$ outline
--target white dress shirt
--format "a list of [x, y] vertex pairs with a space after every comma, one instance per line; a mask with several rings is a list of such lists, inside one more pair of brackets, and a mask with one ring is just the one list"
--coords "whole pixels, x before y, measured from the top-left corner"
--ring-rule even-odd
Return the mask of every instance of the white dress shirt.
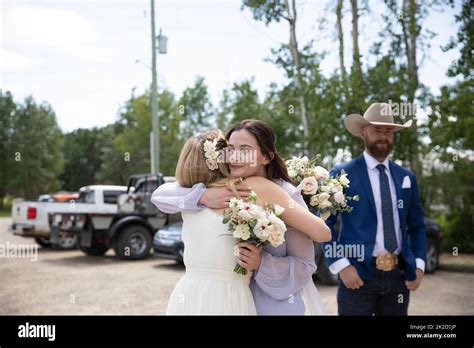
[[[388, 157], [382, 162], [380, 162], [365, 151], [363, 154], [366, 164], [369, 178], [374, 198], [376, 210], [377, 223], [376, 238], [373, 252], [373, 256], [378, 256], [389, 253], [384, 246], [384, 235], [380, 186], [380, 173], [376, 166], [382, 163], [385, 167], [385, 170], [388, 177], [389, 184], [392, 201], [393, 216], [394, 222], [394, 227], [398, 246], [394, 252], [396, 254], [400, 254], [401, 248], [402, 232], [400, 228], [400, 224], [395, 184], [390, 173], [389, 162]], [[337, 274], [343, 269], [350, 265], [349, 259], [343, 257], [329, 266], [330, 270], [333, 274]], [[425, 267], [425, 262], [417, 257], [416, 262], [417, 267], [424, 271]]]

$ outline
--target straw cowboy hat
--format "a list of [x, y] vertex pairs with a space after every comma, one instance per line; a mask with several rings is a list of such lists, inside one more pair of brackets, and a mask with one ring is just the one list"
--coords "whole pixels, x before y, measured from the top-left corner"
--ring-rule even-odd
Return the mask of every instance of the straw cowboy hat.
[[393, 131], [399, 131], [403, 129], [411, 127], [412, 123], [412, 120], [406, 121], [403, 125], [394, 123], [394, 119], [392, 110], [390, 104], [386, 103], [372, 103], [369, 107], [365, 112], [363, 117], [359, 114], [352, 114], [348, 115], [344, 121], [345, 127], [351, 134], [355, 136], [360, 137], [360, 131], [364, 126], [371, 125], [388, 126], [392, 127]]

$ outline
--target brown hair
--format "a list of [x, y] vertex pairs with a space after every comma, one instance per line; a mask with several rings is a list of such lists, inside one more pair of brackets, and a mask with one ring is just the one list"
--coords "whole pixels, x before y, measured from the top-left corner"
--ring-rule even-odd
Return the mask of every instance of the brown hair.
[[216, 151], [222, 150], [227, 146], [227, 142], [224, 137], [221, 131], [217, 129], [212, 129], [200, 135], [189, 138], [184, 145], [181, 151], [177, 165], [175, 174], [177, 182], [184, 187], [191, 187], [199, 182], [209, 187], [222, 186], [227, 186], [237, 197], [238, 195], [235, 186], [243, 180], [240, 178], [230, 178], [230, 176], [227, 164], [222, 161], [218, 161], [219, 169], [214, 170], [210, 170], [207, 165], [204, 150], [204, 144], [206, 140], [212, 140], [217, 139]]
[[269, 164], [266, 167], [267, 178], [272, 179], [281, 179], [288, 182], [292, 182], [288, 174], [287, 168], [282, 157], [276, 152], [276, 137], [271, 127], [266, 122], [255, 119], [247, 119], [241, 121], [230, 128], [227, 132], [225, 137], [227, 141], [231, 138], [230, 137], [234, 131], [245, 130], [249, 132], [255, 137], [263, 155], [267, 156], [270, 160]]

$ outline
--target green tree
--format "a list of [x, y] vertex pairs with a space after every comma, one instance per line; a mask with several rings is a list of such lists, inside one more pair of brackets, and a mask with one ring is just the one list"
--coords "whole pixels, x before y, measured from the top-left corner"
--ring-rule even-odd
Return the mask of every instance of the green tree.
[[[183, 116], [173, 94], [168, 91], [163, 91], [160, 95], [160, 110], [161, 114], [160, 119], [160, 145], [162, 150], [160, 152], [160, 171], [166, 175], [174, 176], [177, 162], [183, 145], [187, 138], [183, 136], [180, 126], [183, 120]], [[211, 127], [210, 123], [206, 123], [208, 127]]]
[[182, 117], [182, 122], [181, 127], [184, 138], [188, 138], [191, 136], [209, 129], [214, 120], [214, 108], [211, 102], [207, 87], [204, 78], [198, 76], [195, 81], [194, 85], [185, 89], [178, 103], [179, 112]]
[[64, 135], [63, 153], [65, 162], [64, 170], [60, 177], [63, 184], [63, 189], [71, 191], [77, 191], [80, 187], [99, 183], [97, 179], [97, 175], [104, 159], [102, 156], [102, 152], [106, 147], [108, 140], [106, 136], [106, 127], [102, 128], [84, 129], [77, 129]]
[[[98, 178], [104, 183], [125, 184], [129, 175], [133, 174], [150, 172], [150, 145], [151, 117], [149, 105], [149, 93], [137, 97], [133, 97], [125, 103], [123, 111], [115, 124], [104, 129], [104, 138], [110, 139], [110, 146], [106, 146], [102, 152], [102, 162]], [[165, 89], [159, 93], [159, 109], [160, 121], [159, 125], [160, 135], [160, 171], [166, 175], [174, 175], [176, 163], [183, 143], [183, 138], [180, 133], [180, 123], [182, 119], [174, 95]]]
[[248, 8], [252, 13], [255, 20], [263, 21], [267, 26], [273, 22], [279, 22], [282, 20], [287, 20], [289, 27], [289, 40], [288, 45], [283, 45], [282, 48], [287, 50], [291, 57], [291, 66], [292, 71], [291, 76], [293, 82], [293, 86], [298, 103], [302, 126], [302, 135], [301, 141], [304, 152], [307, 150], [307, 144], [309, 137], [310, 126], [309, 121], [310, 117], [307, 110], [307, 100], [305, 99], [306, 89], [304, 81], [302, 69], [304, 69], [304, 65], [302, 62], [302, 56], [297, 39], [296, 29], [298, 16], [296, 4], [296, 0], [276, 0], [272, 1], [260, 0], [242, 0], [241, 10]]
[[0, 167], [0, 210], [4, 209], [4, 199], [7, 194], [10, 193], [11, 174], [11, 169], [14, 159], [10, 150], [11, 144], [11, 137], [13, 130], [13, 119], [16, 107], [12, 94], [8, 91], [4, 92], [0, 88], [0, 163], [3, 163]]
[[451, 39], [445, 50], [459, 48], [460, 56], [449, 68], [447, 75], [456, 79], [454, 84], [442, 86], [440, 96], [432, 97], [430, 105], [433, 111], [429, 118], [429, 135], [431, 139], [431, 157], [441, 162], [432, 171], [429, 179], [432, 187], [436, 188], [433, 197], [433, 203], [445, 206], [445, 232], [448, 248], [458, 247], [461, 252], [474, 252], [474, 189], [472, 182], [474, 174], [474, 110], [472, 102], [474, 94], [474, 80], [472, 74], [474, 66], [472, 51], [474, 42], [473, 3], [468, 0], [463, 2], [461, 13], [455, 17], [460, 26], [457, 37]]
[[[254, 83], [254, 79], [253, 77], [238, 83], [234, 83], [230, 90], [224, 90], [224, 97], [221, 101], [221, 107], [218, 113], [220, 121], [219, 123], [223, 126], [223, 130], [229, 127], [233, 124], [245, 119], [254, 118], [258, 119], [262, 117], [263, 110], [262, 107], [257, 90], [253, 85]], [[224, 119], [227, 122], [223, 122]]]
[[37, 104], [32, 97], [26, 97], [24, 102], [18, 104], [12, 118], [12, 130], [9, 157], [14, 158], [10, 173], [11, 178], [10, 185], [12, 193], [28, 199], [35, 198], [40, 194], [55, 191], [61, 186], [58, 177], [63, 168], [62, 143], [62, 135], [57, 123], [55, 114], [51, 107], [48, 103]]
[[[119, 155], [120, 156], [114, 156], [114, 160], [120, 163], [119, 167], [121, 171], [120, 177], [127, 177], [131, 174], [142, 173], [150, 173], [150, 142], [151, 120], [148, 95], [143, 95], [132, 99], [125, 105], [125, 110], [120, 116], [119, 123], [124, 124], [123, 131], [114, 137], [113, 144]], [[115, 167], [119, 164], [114, 162], [113, 166]]]
[[102, 129], [102, 133], [107, 142], [101, 152], [101, 165], [97, 175], [97, 181], [102, 184], [119, 185], [125, 185], [130, 171], [128, 167], [128, 162], [126, 161], [127, 155], [126, 153], [121, 153], [115, 144], [115, 138], [123, 132], [126, 125], [118, 121], [113, 124], [107, 126]]

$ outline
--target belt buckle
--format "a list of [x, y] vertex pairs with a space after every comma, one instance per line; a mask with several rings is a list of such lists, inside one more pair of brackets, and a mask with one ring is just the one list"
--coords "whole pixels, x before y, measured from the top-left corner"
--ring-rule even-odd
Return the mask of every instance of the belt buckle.
[[386, 271], [390, 271], [396, 268], [398, 261], [397, 255], [388, 253], [390, 254], [381, 255], [376, 257], [376, 268], [379, 270]]

